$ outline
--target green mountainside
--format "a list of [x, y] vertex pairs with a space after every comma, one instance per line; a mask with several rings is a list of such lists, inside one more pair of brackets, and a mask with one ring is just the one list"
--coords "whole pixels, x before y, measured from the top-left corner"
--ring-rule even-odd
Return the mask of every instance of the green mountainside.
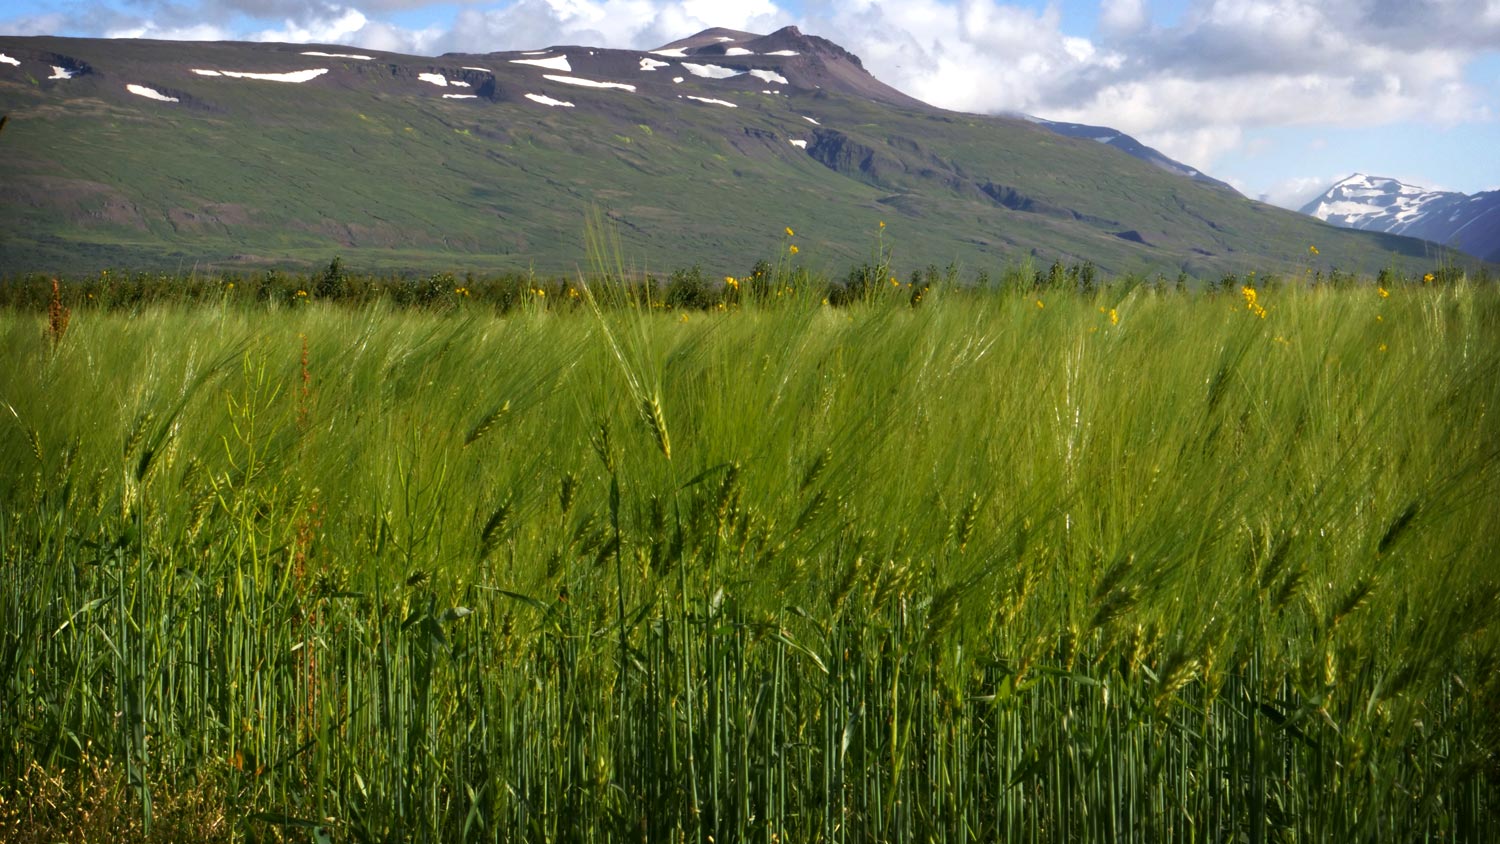
[[1024, 120], [948, 112], [915, 101], [868, 75], [856, 57], [829, 41], [787, 28], [767, 36], [713, 29], [650, 53], [563, 45], [539, 51], [421, 57], [322, 45], [0, 37], [0, 115], [0, 272], [90, 272], [106, 266], [168, 270], [319, 265], [335, 254], [364, 269], [570, 272], [584, 261], [583, 219], [594, 204], [617, 223], [626, 265], [658, 272], [698, 263], [712, 273], [737, 273], [778, 251], [784, 226], [797, 230], [800, 262], [838, 272], [870, 256], [879, 222], [902, 270], [938, 263], [985, 269], [1024, 259], [1093, 262], [1105, 271], [1196, 275], [1334, 267], [1365, 272], [1432, 263], [1436, 249], [1423, 241], [1334, 227], [1153, 166], [1105, 144], [1062, 136]]

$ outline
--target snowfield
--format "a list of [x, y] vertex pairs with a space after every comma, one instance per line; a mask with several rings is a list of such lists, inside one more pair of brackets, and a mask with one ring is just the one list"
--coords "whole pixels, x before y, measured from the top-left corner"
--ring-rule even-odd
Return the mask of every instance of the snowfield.
[[330, 53], [318, 51], [304, 51], [300, 55], [308, 56], [334, 58], [340, 58], [366, 61], [373, 60], [372, 56], [357, 54]]
[[718, 99], [686, 95], [684, 98], [710, 104], [714, 104], [731, 108], [737, 108], [738, 104]]
[[713, 79], [723, 79], [730, 78], [741, 75], [745, 72], [717, 65], [682, 62], [682, 66], [695, 76]]
[[130, 93], [150, 99], [165, 102], [181, 102], [178, 98], [166, 96], [162, 94], [154, 89], [144, 86], [135, 84], [126, 84], [126, 90]]
[[571, 108], [575, 107], [573, 103], [559, 100], [540, 94], [528, 93], [524, 95], [527, 99], [540, 104], [555, 107], [564, 107]]
[[636, 87], [630, 84], [606, 81], [596, 81], [575, 77], [550, 74], [544, 74], [544, 78], [552, 81], [581, 86], [609, 89], [620, 89], [632, 92], [636, 91]]
[[328, 72], [327, 68], [278, 73], [240, 72], [236, 71], [225, 71], [206, 69], [192, 69], [193, 74], [211, 77], [223, 77], [294, 83], [302, 83], [318, 77]]
[[535, 66], [553, 70], [573, 72], [567, 55], [536, 59], [523, 59], [509, 60], [512, 63]]
[[788, 79], [782, 75], [772, 70], [761, 70], [758, 69], [749, 71], [749, 74], [763, 81], [776, 83], [785, 85], [789, 83]]

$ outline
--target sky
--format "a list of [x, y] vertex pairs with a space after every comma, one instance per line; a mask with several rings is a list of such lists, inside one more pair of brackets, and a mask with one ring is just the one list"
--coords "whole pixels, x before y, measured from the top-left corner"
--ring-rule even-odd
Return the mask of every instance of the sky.
[[1293, 209], [1352, 172], [1390, 177], [1425, 188], [1473, 193], [1500, 187], [1500, 0], [1101, 0], [1094, 2], [963, 0], [517, 0], [310, 0], [0, 0], [0, 34], [315, 42], [424, 55], [540, 48], [561, 43], [647, 50], [716, 25], [765, 34], [787, 25], [827, 38], [860, 56], [868, 70], [888, 84], [939, 107], [979, 113], [1018, 113], [1116, 128], [1253, 196]]

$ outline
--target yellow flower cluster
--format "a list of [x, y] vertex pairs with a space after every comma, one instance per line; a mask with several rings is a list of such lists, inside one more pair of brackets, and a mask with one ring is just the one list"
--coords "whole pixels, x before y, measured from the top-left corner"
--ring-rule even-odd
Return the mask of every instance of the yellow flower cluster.
[[1262, 319], [1266, 318], [1267, 312], [1265, 308], [1258, 303], [1258, 293], [1255, 288], [1248, 286], [1244, 286], [1241, 291], [1246, 301], [1247, 310], [1253, 313], [1258, 317]]
[[1429, 272], [1424, 275], [1423, 279], [1424, 283], [1432, 283], [1435, 279], [1434, 274]]
[[546, 295], [546, 291], [539, 287], [537, 288], [533, 288], [529, 291], [535, 296], [544, 298]]
[[738, 279], [732, 276], [725, 276], [724, 281], [727, 288], [737, 291], [739, 289], [740, 283]]
[[470, 292], [467, 287], [458, 287], [454, 289], [455, 295], [462, 297], [470, 297]]
[[1378, 287], [1378, 293], [1381, 298], [1388, 298], [1390, 294], [1386, 288], [1382, 287]]
[[1318, 255], [1319, 251], [1315, 245], [1309, 245], [1309, 253], [1314, 256]]
[[800, 251], [798, 247], [794, 244], [789, 247], [789, 254], [795, 255]]
[[300, 298], [306, 298], [308, 295], [307, 291], [300, 289], [296, 291], [296, 296]]

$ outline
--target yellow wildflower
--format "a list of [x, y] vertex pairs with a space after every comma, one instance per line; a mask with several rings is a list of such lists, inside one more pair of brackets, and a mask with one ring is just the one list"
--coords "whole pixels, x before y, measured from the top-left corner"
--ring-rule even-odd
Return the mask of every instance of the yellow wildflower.
[[789, 247], [789, 253], [793, 255], [797, 254], [801, 250], [794, 244]]
[[886, 225], [884, 221], [882, 220], [883, 221], [879, 221], [879, 227], [880, 229], [884, 229]]
[[1109, 318], [1112, 325], [1118, 325], [1119, 321], [1119, 317], [1116, 309], [1109, 309]]
[[1310, 245], [1309, 250], [1310, 254], [1315, 256], [1319, 254], [1319, 251], [1315, 245]]
[[898, 287], [901, 285], [895, 277], [891, 277], [890, 282], [893, 287]]
[[786, 227], [785, 232], [788, 237], [794, 237], [795, 233], [791, 227]]
[[739, 280], [732, 276], [726, 276], [724, 279], [726, 286], [737, 291], [739, 287]]
[[1389, 294], [1388, 290], [1383, 287], [1379, 287], [1378, 292], [1381, 298], [1388, 298]]
[[1434, 274], [1429, 272], [1424, 275], [1423, 279], [1424, 283], [1429, 283], [1433, 282], [1435, 278]]
[[1035, 302], [1036, 307], [1039, 309], [1043, 309], [1044, 305], [1043, 301], [1038, 298]]
[[308, 295], [307, 291], [299, 289], [296, 293], [296, 296], [301, 297], [307, 297]]
[[1383, 353], [1387, 351], [1387, 344], [1381, 343], [1378, 348], [1378, 351]]

